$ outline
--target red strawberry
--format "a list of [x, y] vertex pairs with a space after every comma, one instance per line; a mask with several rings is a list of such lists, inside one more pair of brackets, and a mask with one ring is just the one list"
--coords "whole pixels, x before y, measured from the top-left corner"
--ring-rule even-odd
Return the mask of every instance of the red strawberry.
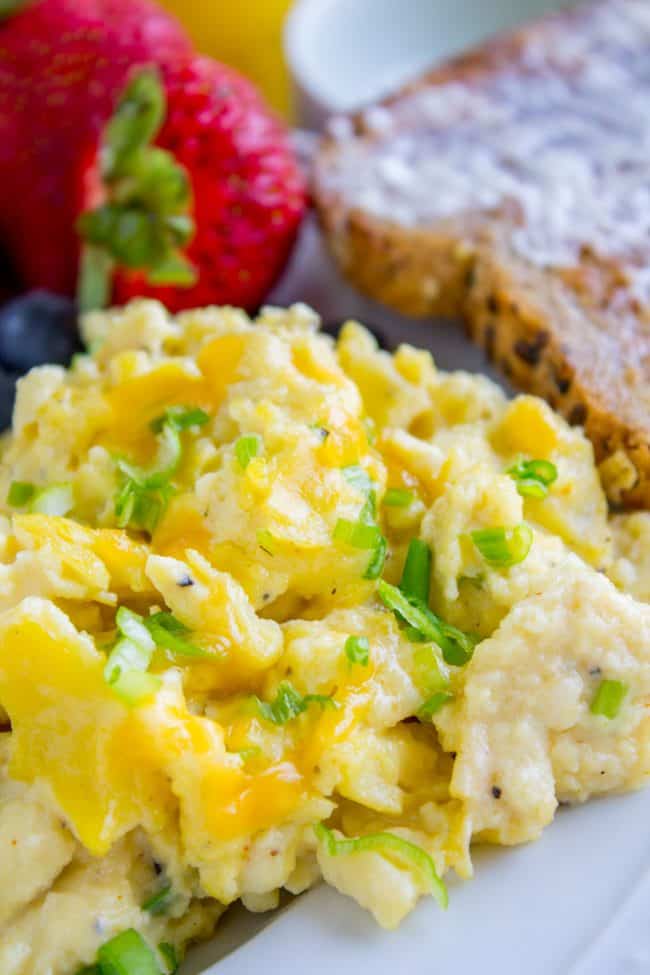
[[97, 178], [95, 163], [98, 138], [134, 65], [171, 63], [191, 56], [192, 46], [178, 23], [149, 0], [34, 0], [0, 24], [0, 245], [7, 251], [25, 288], [42, 287], [65, 294], [75, 293], [79, 247], [74, 221], [87, 204]]
[[[200, 304], [236, 304], [251, 308], [259, 304], [286, 261], [304, 209], [304, 185], [283, 127], [268, 111], [253, 87], [236, 73], [205, 58], [192, 58], [188, 43], [175, 23], [145, 0], [38, 0], [0, 27], [0, 243], [7, 248], [26, 287], [44, 287], [70, 295], [75, 290], [80, 246], [74, 227], [79, 215], [109, 201], [100, 213], [81, 221], [86, 234], [111, 252], [124, 268], [116, 272], [114, 298], [120, 302], [138, 294], [155, 295], [175, 310]], [[110, 143], [116, 125], [137, 134], [135, 149], [112, 172], [100, 150], [102, 134], [128, 80], [134, 73], [146, 80], [129, 85], [129, 93], [104, 139]], [[153, 64], [159, 69], [166, 90], [167, 112], [159, 133], [151, 73], [142, 75], [134, 69]], [[188, 288], [187, 271], [177, 252], [192, 238], [187, 253], [196, 271], [196, 282]], [[139, 131], [140, 111], [154, 113]], [[158, 131], [156, 142], [168, 153], [146, 147]], [[158, 279], [182, 282], [173, 286], [161, 286]], [[185, 214], [193, 210], [195, 234]], [[97, 260], [85, 266], [96, 271]]]
[[164, 72], [169, 111], [156, 143], [168, 150], [189, 174], [193, 195], [196, 232], [185, 253], [198, 271], [197, 283], [191, 288], [153, 287], [147, 284], [142, 273], [119, 273], [115, 281], [115, 297], [119, 303], [141, 293], [157, 297], [173, 310], [211, 304], [230, 304], [253, 309], [259, 305], [285, 265], [305, 208], [305, 185], [283, 126], [271, 115], [254, 87], [236, 72], [207, 58], [195, 58], [191, 62]]

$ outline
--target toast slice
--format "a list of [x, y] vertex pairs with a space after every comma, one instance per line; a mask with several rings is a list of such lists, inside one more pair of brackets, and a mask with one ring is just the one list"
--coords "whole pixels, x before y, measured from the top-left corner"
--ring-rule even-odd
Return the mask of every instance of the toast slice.
[[650, 507], [650, 4], [645, 0], [603, 0], [547, 18], [495, 40], [436, 69], [381, 104], [369, 108], [353, 119], [334, 120], [315, 161], [314, 194], [325, 236], [344, 273], [366, 294], [412, 316], [464, 317], [471, 336], [483, 346], [516, 386], [544, 397], [574, 424], [583, 425], [593, 444], [610, 501], [626, 507]]

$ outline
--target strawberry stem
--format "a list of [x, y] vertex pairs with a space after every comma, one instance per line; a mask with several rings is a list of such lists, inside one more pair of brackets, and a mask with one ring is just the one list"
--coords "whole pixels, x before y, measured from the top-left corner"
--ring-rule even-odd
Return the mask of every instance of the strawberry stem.
[[84, 244], [81, 251], [80, 268], [76, 298], [79, 311], [83, 313], [104, 308], [109, 304], [110, 300], [112, 278], [114, 269], [114, 262], [104, 250], [89, 244]]
[[79, 307], [85, 311], [104, 307], [110, 302], [112, 277], [117, 266], [143, 271], [151, 284], [189, 287], [196, 282], [196, 271], [180, 250], [192, 239], [195, 227], [190, 215], [191, 193], [187, 172], [168, 152], [152, 145], [160, 130], [166, 114], [166, 99], [163, 85], [157, 70], [148, 67], [134, 75], [122, 95], [115, 112], [104, 129], [100, 151], [100, 167], [107, 199], [100, 207], [81, 213], [77, 227], [83, 242], [78, 285]]

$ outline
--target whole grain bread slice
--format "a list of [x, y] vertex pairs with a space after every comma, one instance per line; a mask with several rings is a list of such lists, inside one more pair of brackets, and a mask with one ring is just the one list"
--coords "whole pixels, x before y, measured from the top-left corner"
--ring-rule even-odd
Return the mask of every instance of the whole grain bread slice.
[[650, 4], [645, 0], [603, 0], [548, 18], [496, 40], [437, 69], [382, 103], [353, 118], [334, 121], [315, 162], [314, 193], [324, 232], [342, 269], [362, 291], [409, 315], [464, 317], [471, 336], [485, 348], [516, 386], [543, 396], [573, 423], [583, 425], [592, 440], [608, 494], [615, 504], [650, 508]]

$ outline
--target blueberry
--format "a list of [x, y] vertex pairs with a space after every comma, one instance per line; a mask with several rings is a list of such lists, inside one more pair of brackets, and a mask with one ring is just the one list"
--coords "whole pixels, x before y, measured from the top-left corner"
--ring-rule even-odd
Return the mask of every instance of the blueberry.
[[0, 430], [4, 430], [11, 425], [14, 402], [15, 398], [17, 375], [8, 372], [0, 367]]
[[77, 315], [74, 303], [68, 299], [39, 289], [11, 300], [0, 309], [0, 365], [10, 372], [23, 373], [36, 366], [48, 363], [67, 365], [75, 352], [80, 348], [77, 330]]

